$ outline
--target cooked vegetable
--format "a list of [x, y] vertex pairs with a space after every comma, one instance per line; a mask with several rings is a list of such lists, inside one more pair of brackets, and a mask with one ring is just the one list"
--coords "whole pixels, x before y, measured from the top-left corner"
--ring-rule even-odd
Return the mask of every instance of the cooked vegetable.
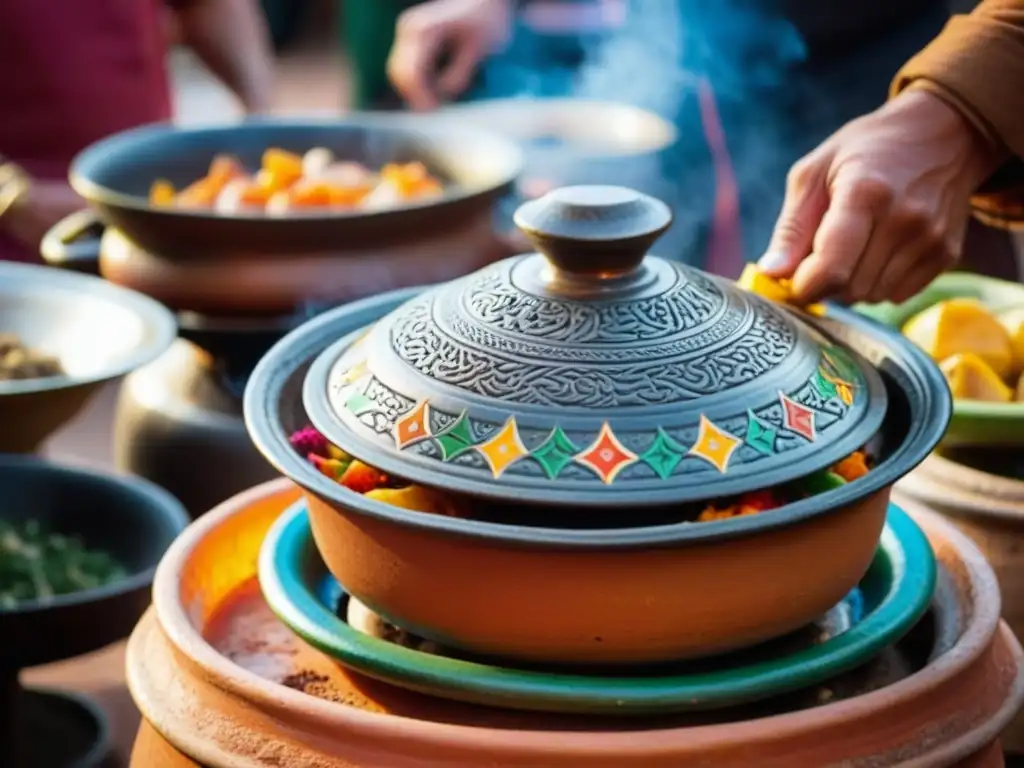
[[963, 353], [972, 353], [983, 361], [1002, 379], [1009, 375], [1013, 366], [1013, 353], [1010, 335], [999, 320], [979, 301], [969, 298], [956, 298], [937, 303], [910, 319], [903, 327], [904, 335], [940, 363], [953, 356]]
[[993, 402], [1008, 402], [1012, 400], [1014, 393], [1003, 381], [997, 373], [979, 356], [973, 353], [960, 353], [948, 357], [940, 363], [940, 368], [948, 381], [953, 398]]
[[[353, 459], [328, 441], [312, 427], [307, 427], [291, 435], [290, 444], [323, 474], [349, 489], [373, 499], [405, 509], [455, 517], [469, 517], [468, 511], [451, 495], [394, 478], [358, 460]], [[793, 500], [825, 492], [862, 476], [869, 471], [866, 453], [858, 451], [847, 457], [827, 471], [819, 473], [782, 489], [767, 489], [750, 492], [731, 502], [709, 504], [697, 517], [698, 523], [756, 514], [781, 506]]]
[[24, 345], [16, 334], [0, 333], [0, 381], [43, 378], [63, 375], [65, 371], [59, 359], [55, 357], [29, 348]]
[[[737, 281], [739, 287], [749, 292], [775, 302], [785, 304], [796, 305], [792, 290], [791, 281], [787, 279], [777, 279], [764, 274], [759, 269], [756, 264], [748, 264]], [[825, 312], [822, 304], [812, 304], [801, 307], [809, 314], [819, 316]]]
[[259, 170], [253, 175], [248, 174], [236, 159], [225, 155], [215, 156], [206, 176], [177, 193], [168, 181], [157, 180], [150, 189], [150, 202], [156, 206], [214, 210], [221, 213], [262, 212], [272, 216], [282, 216], [298, 210], [380, 209], [442, 194], [443, 186], [421, 163], [387, 164], [376, 174], [358, 163], [337, 161], [329, 149], [313, 148], [303, 156], [277, 148], [269, 148], [264, 152]]
[[126, 570], [107, 553], [87, 549], [79, 539], [47, 531], [38, 521], [29, 520], [18, 525], [0, 521], [0, 611], [16, 608], [19, 603], [30, 600], [46, 601], [60, 595], [101, 586], [123, 578], [126, 574]]

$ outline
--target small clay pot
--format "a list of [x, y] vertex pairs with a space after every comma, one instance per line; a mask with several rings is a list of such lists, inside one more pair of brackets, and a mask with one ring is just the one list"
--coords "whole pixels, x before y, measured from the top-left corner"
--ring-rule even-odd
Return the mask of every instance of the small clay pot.
[[[937, 516], [924, 512], [916, 515], [937, 553], [942, 573], [929, 627], [915, 651], [921, 666], [870, 692], [841, 695], [824, 705], [792, 709], [778, 702], [756, 716], [734, 710], [694, 717], [631, 721], [514, 712], [443, 701], [392, 688], [349, 673], [301, 643], [265, 610], [261, 621], [224, 622], [238, 599], [261, 600], [253, 582], [262, 538], [284, 508], [299, 496], [287, 481], [274, 481], [231, 499], [198, 521], [177, 541], [160, 566], [154, 589], [154, 610], [140, 623], [128, 647], [128, 682], [146, 721], [131, 762], [135, 768], [203, 765], [212, 768], [256, 768], [270, 761], [288, 766], [403, 768], [426, 765], [463, 766], [584, 766], [596, 768], [642, 765], [652, 768], [719, 767], [802, 768], [840, 764], [852, 768], [892, 766], [1001, 766], [998, 736], [1024, 700], [1024, 653], [1008, 628], [999, 622], [999, 602], [994, 575], [972, 543]], [[239, 651], [229, 659], [214, 646], [230, 635]]]
[[[922, 504], [946, 516], [980, 548], [995, 571], [1001, 588], [1003, 617], [1018, 636], [1024, 636], [1024, 482], [988, 473], [933, 454], [916, 470], [901, 481], [897, 487], [900, 503], [912, 508]], [[1015, 753], [1024, 753], [1024, 715], [1017, 718], [1004, 736], [1007, 749]]]

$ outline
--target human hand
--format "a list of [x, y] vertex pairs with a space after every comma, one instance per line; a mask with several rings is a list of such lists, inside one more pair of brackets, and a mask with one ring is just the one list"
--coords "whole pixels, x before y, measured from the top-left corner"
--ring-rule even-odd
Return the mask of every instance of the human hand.
[[[458, 96], [468, 87], [481, 61], [505, 43], [510, 35], [512, 20], [512, 0], [430, 0], [406, 10], [398, 19], [395, 38], [387, 64], [388, 76], [398, 92], [414, 110], [433, 110], [444, 100]], [[442, 56], [449, 57], [442, 68], [438, 69]]]
[[874, 112], [850, 122], [795, 165], [789, 174], [784, 204], [767, 252], [758, 267], [775, 278], [792, 278], [794, 298], [805, 303], [832, 296], [848, 302], [904, 301], [923, 289], [937, 275], [958, 261], [970, 211], [969, 198], [994, 170], [1000, 160], [972, 125], [946, 101], [924, 90], [907, 91]]
[[55, 225], [64, 218], [86, 207], [85, 201], [65, 182], [49, 181], [33, 181], [27, 192], [14, 203], [0, 221], [0, 229], [8, 233], [23, 246], [33, 252], [38, 252], [44, 235]]

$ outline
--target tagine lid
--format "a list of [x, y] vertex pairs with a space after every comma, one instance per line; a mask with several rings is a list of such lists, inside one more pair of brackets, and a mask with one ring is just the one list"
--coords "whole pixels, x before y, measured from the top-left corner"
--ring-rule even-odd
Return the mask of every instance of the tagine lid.
[[645, 253], [672, 221], [668, 207], [653, 198], [620, 187], [568, 187], [522, 205], [514, 220], [540, 252], [500, 261], [466, 277], [426, 290], [363, 332], [336, 343], [315, 362], [305, 382], [304, 403], [316, 427], [347, 453], [388, 473], [441, 489], [528, 503], [589, 506], [652, 505], [713, 499], [776, 485], [829, 466], [862, 446], [876, 433], [885, 416], [886, 396], [881, 377], [868, 361], [789, 310], [741, 290], [734, 283]]

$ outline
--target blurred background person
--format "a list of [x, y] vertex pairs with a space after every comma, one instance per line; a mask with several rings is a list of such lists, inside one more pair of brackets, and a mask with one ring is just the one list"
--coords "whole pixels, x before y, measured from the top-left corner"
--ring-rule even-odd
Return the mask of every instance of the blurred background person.
[[[661, 244], [672, 255], [726, 276], [736, 276], [745, 262], [757, 259], [766, 247], [784, 196], [786, 174], [791, 165], [847, 122], [885, 103], [889, 82], [900, 66], [938, 34], [951, 12], [943, 0], [867, 0], [854, 4], [805, 0], [601, 0], [514, 2], [510, 0], [425, 0], [399, 15], [387, 69], [396, 90], [414, 109], [431, 109], [460, 98], [567, 95], [627, 103], [652, 111], [672, 121], [679, 129], [679, 142], [665, 157], [663, 172], [674, 185], [675, 236]], [[973, 227], [968, 253], [984, 257], [983, 270], [1002, 277], [1016, 277], [1016, 261], [1011, 240], [1004, 234]]]
[[49, 228], [84, 205], [67, 183], [70, 161], [84, 147], [111, 134], [140, 125], [171, 119], [172, 103], [166, 60], [171, 42], [177, 40], [190, 47], [233, 92], [249, 114], [268, 110], [273, 93], [273, 63], [263, 15], [252, 0], [4, 0], [0, 5], [0, 69], [8, 74], [0, 82], [0, 102], [3, 112], [0, 121], [0, 260], [37, 261], [40, 241]]

